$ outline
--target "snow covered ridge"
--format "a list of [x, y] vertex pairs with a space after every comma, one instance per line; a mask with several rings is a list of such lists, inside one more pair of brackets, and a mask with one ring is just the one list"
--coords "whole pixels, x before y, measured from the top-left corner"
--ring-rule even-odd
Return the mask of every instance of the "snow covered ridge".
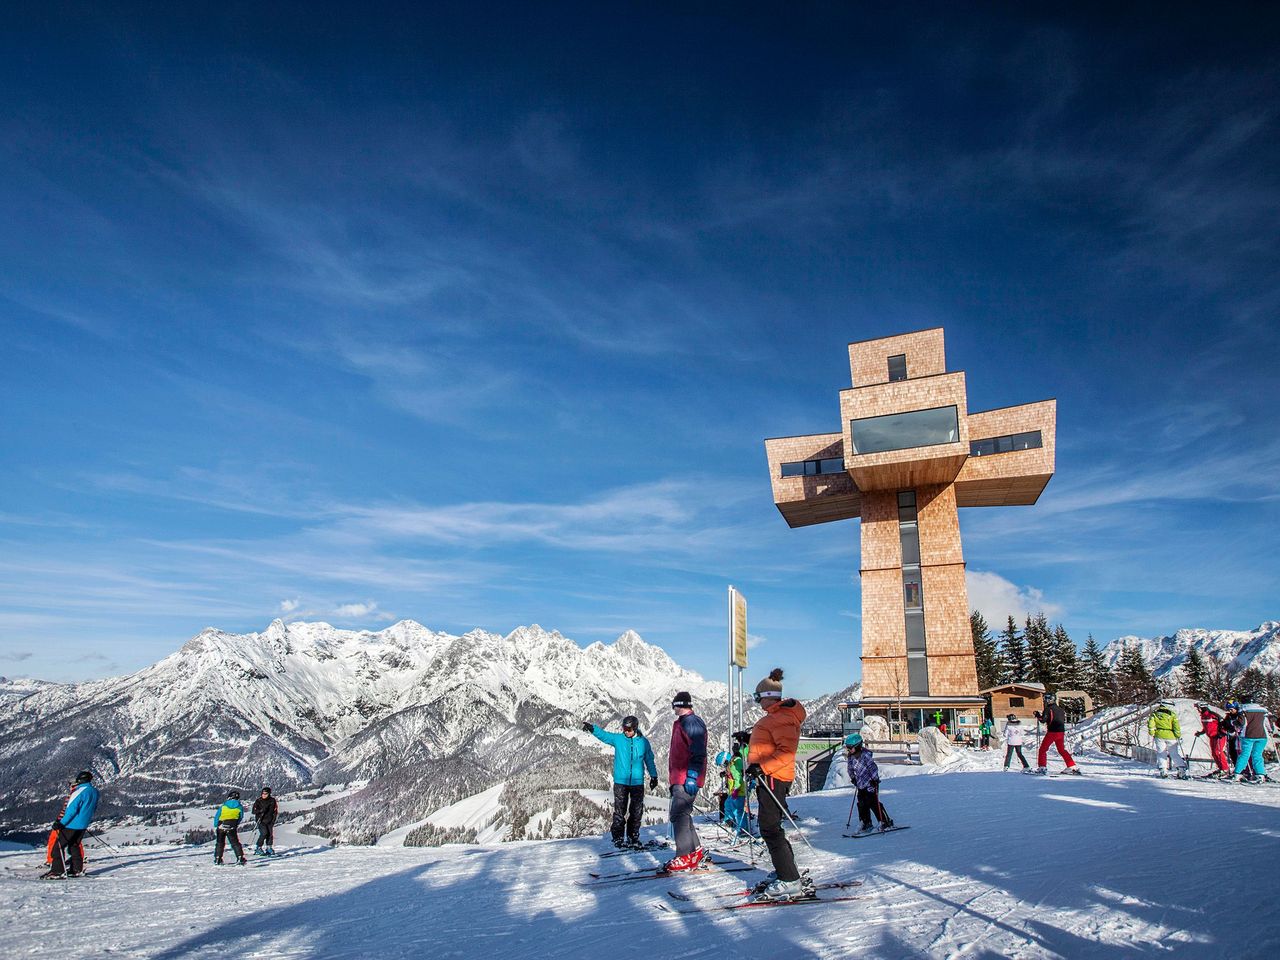
[[1251, 631], [1209, 630], [1202, 628], [1184, 628], [1169, 636], [1146, 638], [1131, 636], [1120, 637], [1107, 644], [1103, 651], [1108, 663], [1114, 667], [1127, 647], [1136, 646], [1156, 677], [1167, 676], [1185, 663], [1188, 651], [1193, 647], [1208, 658], [1215, 660], [1237, 674], [1251, 667], [1267, 673], [1280, 671], [1280, 622], [1267, 620]]
[[579, 644], [534, 624], [503, 636], [476, 629], [458, 637], [406, 620], [376, 632], [340, 630], [328, 624], [275, 621], [265, 631], [240, 635], [207, 628], [169, 657], [130, 676], [75, 684], [46, 684], [0, 697], [0, 828], [21, 829], [55, 817], [70, 773], [90, 767], [104, 780], [103, 813], [109, 817], [207, 802], [231, 785], [254, 793], [264, 783], [283, 791], [315, 784], [366, 783], [362, 788], [317, 808], [311, 826], [326, 836], [364, 843], [451, 803], [529, 771], [562, 787], [605, 788], [609, 781], [602, 745], [578, 729], [582, 717], [612, 724], [629, 712], [655, 734], [655, 748], [665, 750], [672, 694], [687, 688], [698, 702], [723, 702], [726, 688], [676, 664], [666, 653], [629, 630], [612, 643]]

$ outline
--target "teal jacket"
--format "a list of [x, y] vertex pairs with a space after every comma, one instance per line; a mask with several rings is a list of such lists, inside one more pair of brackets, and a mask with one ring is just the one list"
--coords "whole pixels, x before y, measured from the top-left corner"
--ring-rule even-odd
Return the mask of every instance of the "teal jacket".
[[621, 732], [615, 733], [606, 731], [593, 724], [592, 733], [596, 738], [613, 747], [614, 751], [613, 779], [616, 784], [631, 786], [644, 785], [646, 769], [651, 778], [658, 776], [652, 749], [647, 738], [637, 733], [634, 737], [629, 738]]

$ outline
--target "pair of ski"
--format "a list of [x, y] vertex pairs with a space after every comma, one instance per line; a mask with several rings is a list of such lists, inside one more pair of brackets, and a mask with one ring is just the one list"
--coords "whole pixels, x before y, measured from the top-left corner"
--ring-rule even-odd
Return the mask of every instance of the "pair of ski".
[[[664, 912], [681, 914], [719, 912], [810, 904], [843, 902], [864, 899], [856, 895], [836, 896], [815, 896], [798, 899], [757, 901], [744, 899], [756, 893], [758, 888], [753, 887], [726, 892], [714, 893], [701, 897], [694, 897], [668, 890], [667, 895], [674, 903], [657, 902], [653, 906]], [[823, 883], [815, 885], [815, 891], [851, 889], [862, 885], [862, 880], [853, 880]], [[724, 903], [723, 900], [734, 900], [739, 902]]]
[[658, 867], [607, 874], [590, 871], [588, 875], [591, 879], [577, 881], [578, 885], [593, 887], [640, 881], [713, 873], [734, 873], [755, 870], [755, 867], [733, 861], [719, 861], [705, 860], [703, 865], [693, 870], [670, 871], [662, 867]]
[[1042, 774], [1036, 771], [1029, 769], [1022, 771], [1023, 775], [1044, 777], [1049, 778], [1083, 778], [1083, 773], [1069, 773], [1065, 770], [1053, 773], [1048, 773]]
[[846, 838], [857, 839], [863, 839], [869, 837], [882, 835], [902, 830], [909, 829], [909, 825], [896, 825], [889, 828], [857, 833], [845, 833], [841, 835]]
[[650, 841], [643, 844], [607, 850], [600, 852], [599, 857], [603, 859], [627, 855], [635, 853], [649, 852], [668, 848], [667, 843], [660, 841]]

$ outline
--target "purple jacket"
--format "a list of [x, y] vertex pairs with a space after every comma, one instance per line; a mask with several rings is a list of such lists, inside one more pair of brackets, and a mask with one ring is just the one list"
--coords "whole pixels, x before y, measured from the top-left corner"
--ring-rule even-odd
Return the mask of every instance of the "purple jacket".
[[874, 783], [879, 781], [878, 767], [874, 760], [872, 752], [864, 748], [859, 755], [850, 753], [847, 758], [847, 764], [850, 779], [857, 788], [861, 790], [872, 789]]

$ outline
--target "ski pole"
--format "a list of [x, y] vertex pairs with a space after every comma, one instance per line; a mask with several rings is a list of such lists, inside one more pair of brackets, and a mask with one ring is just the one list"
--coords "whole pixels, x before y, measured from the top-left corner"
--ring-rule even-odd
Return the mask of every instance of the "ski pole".
[[94, 831], [87, 834], [102, 846], [118, 854], [122, 853], [119, 849], [106, 841], [98, 832]]
[[759, 782], [766, 792], [780, 808], [783, 813], [794, 829], [809, 848], [815, 857], [818, 856], [817, 852], [812, 846], [803, 832], [791, 815], [786, 805], [780, 802], [765, 780], [761, 779]]

